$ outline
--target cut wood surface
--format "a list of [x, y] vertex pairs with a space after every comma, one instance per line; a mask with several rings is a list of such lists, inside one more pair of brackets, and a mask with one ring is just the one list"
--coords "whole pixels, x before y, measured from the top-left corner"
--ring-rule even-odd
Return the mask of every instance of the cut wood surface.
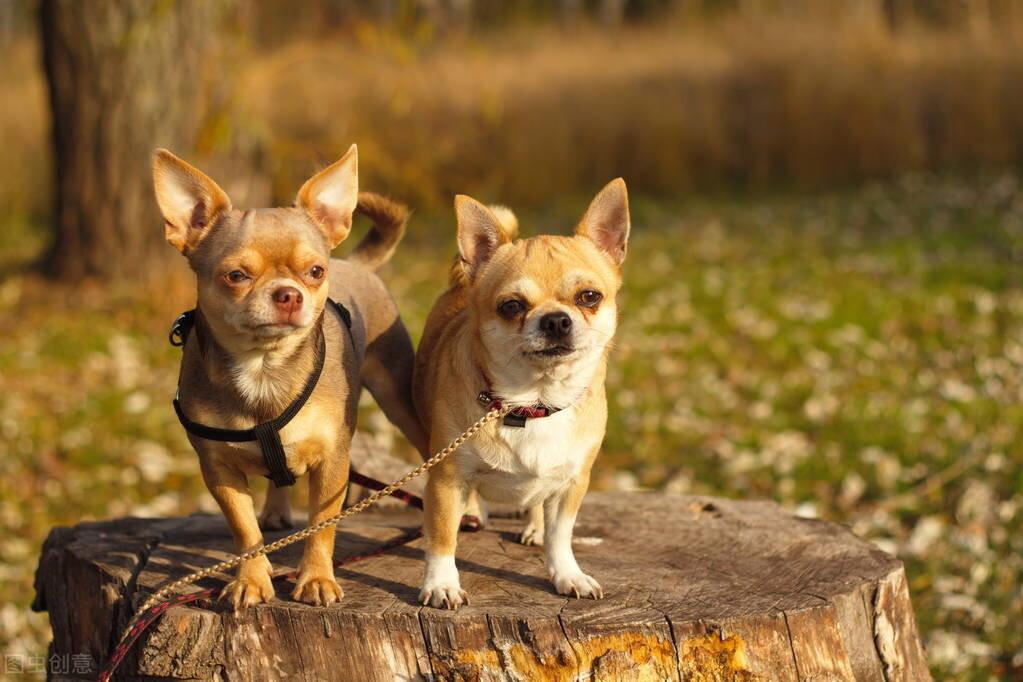
[[[837, 524], [793, 517], [772, 503], [638, 493], [590, 493], [575, 528], [579, 564], [602, 583], [606, 597], [600, 601], [570, 599], [556, 595], [547, 580], [540, 549], [516, 543], [522, 520], [496, 517], [480, 532], [459, 534], [458, 565], [472, 605], [453, 612], [422, 607], [416, 601], [422, 570], [422, 541], [336, 571], [346, 595], [340, 605], [319, 609], [290, 601], [290, 583], [279, 581], [276, 601], [234, 614], [223, 604], [203, 602], [171, 608], [142, 638], [122, 665], [118, 679], [377, 680], [926, 680], [930, 677], [919, 640], [902, 564]], [[217, 515], [195, 515], [183, 518], [115, 520], [54, 529], [45, 544], [37, 575], [37, 607], [48, 609], [53, 630], [52, 654], [88, 654], [101, 661], [133, 610], [162, 583], [230, 556], [232, 543], [223, 519]], [[418, 511], [365, 513], [339, 527], [336, 557], [365, 552], [421, 523]], [[270, 557], [277, 572], [287, 573], [298, 567], [300, 543]], [[222, 585], [211, 578], [199, 587]]]

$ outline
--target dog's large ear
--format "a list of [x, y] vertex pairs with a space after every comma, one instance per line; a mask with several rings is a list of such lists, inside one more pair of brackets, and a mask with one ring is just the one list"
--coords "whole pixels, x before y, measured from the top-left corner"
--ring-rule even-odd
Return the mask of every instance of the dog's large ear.
[[186, 255], [206, 236], [218, 217], [231, 210], [231, 202], [228, 196], [211, 178], [165, 149], [156, 149], [153, 159], [153, 175], [156, 198], [165, 220], [165, 232], [167, 241]]
[[352, 224], [352, 215], [358, 200], [358, 154], [357, 147], [354, 143], [341, 159], [309, 179], [299, 191], [297, 202], [323, 231], [333, 249], [349, 235]]
[[621, 177], [608, 183], [594, 198], [576, 230], [576, 234], [589, 238], [617, 265], [621, 265], [625, 259], [630, 228], [630, 218], [626, 183]]
[[502, 224], [498, 217], [483, 204], [465, 195], [457, 195], [454, 200], [457, 225], [457, 236], [458, 246], [464, 269], [470, 279], [474, 276], [478, 269], [490, 259], [499, 246], [509, 240], [509, 231], [502, 228]]

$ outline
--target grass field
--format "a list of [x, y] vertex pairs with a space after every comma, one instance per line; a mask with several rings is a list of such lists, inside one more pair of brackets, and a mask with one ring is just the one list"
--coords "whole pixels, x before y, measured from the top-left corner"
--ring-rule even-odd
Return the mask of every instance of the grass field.
[[[914, 602], [938, 679], [988, 680], [1022, 678], [1023, 523], [1023, 189], [1016, 175], [967, 180], [925, 176], [824, 194], [681, 200], [674, 204], [634, 199], [634, 230], [622, 299], [622, 321], [610, 373], [611, 424], [594, 483], [597, 488], [640, 487], [775, 499], [797, 512], [842, 522], [906, 560]], [[179, 354], [164, 341], [176, 310], [190, 304], [187, 287], [147, 299], [128, 291], [57, 287], [14, 273], [0, 283], [0, 525], [0, 650], [42, 653], [47, 636], [44, 616], [29, 613], [32, 572], [40, 544], [50, 526], [128, 514], [167, 515], [213, 508], [198, 476], [196, 462], [170, 409]], [[453, 244], [450, 218], [416, 215], [406, 243], [383, 273], [415, 334], [443, 282]], [[581, 198], [520, 216], [526, 233], [567, 230], [586, 203]], [[8, 274], [40, 245], [38, 235], [11, 227], [0, 241], [0, 260]], [[387, 441], [389, 427], [367, 402], [360, 426]]]

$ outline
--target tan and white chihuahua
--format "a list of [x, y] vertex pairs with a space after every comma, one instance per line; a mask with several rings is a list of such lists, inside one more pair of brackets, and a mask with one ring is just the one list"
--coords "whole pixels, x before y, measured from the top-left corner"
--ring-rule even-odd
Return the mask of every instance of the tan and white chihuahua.
[[[348, 479], [348, 456], [361, 386], [366, 385], [384, 411], [418, 449], [426, 452], [426, 437], [410, 402], [414, 351], [391, 296], [373, 270], [389, 259], [404, 232], [407, 209], [376, 195], [358, 192], [357, 148], [353, 145], [344, 157], [305, 182], [293, 208], [235, 210], [225, 192], [210, 178], [164, 149], [154, 155], [155, 194], [165, 220], [166, 239], [185, 255], [199, 282], [193, 334], [185, 345], [179, 382], [180, 407], [185, 419], [216, 429], [245, 429], [276, 418], [300, 395], [322, 357], [322, 371], [310, 397], [279, 435], [291, 475], [309, 474], [310, 524], [336, 514], [342, 505]], [[258, 521], [247, 476], [269, 474], [257, 442], [220, 442], [189, 434], [205, 483], [226, 517], [240, 553], [263, 543], [260, 529], [290, 526], [287, 488], [271, 487]], [[316, 605], [332, 604], [344, 596], [333, 572], [334, 527], [310, 537], [305, 548], [292, 598]], [[262, 557], [244, 562], [222, 594], [237, 608], [269, 600], [274, 596], [269, 559]], [[374, 227], [346, 260], [330, 259], [331, 250], [348, 236], [356, 209], [373, 219]], [[351, 311], [351, 332], [332, 308], [325, 308], [329, 296]]]
[[501, 423], [494, 422], [430, 472], [425, 501], [426, 567], [419, 601], [437, 607], [457, 608], [468, 601], [456, 570], [455, 551], [460, 518], [471, 495], [530, 508], [530, 519], [521, 541], [530, 544], [542, 538], [549, 576], [558, 594], [602, 598], [601, 585], [580, 569], [572, 550], [572, 533], [576, 516], [589, 483], [590, 471], [605, 434], [607, 410], [604, 386], [608, 349], [617, 325], [616, 300], [630, 227], [626, 184], [616, 178], [596, 196], [571, 237], [543, 236], [513, 242], [518, 228], [511, 211], [497, 207], [493, 210], [464, 195], [455, 199], [460, 260], [455, 265], [450, 286], [431, 311], [417, 355], [414, 389], [415, 406], [428, 432], [432, 451], [451, 441], [490, 407], [501, 405], [519, 408]]

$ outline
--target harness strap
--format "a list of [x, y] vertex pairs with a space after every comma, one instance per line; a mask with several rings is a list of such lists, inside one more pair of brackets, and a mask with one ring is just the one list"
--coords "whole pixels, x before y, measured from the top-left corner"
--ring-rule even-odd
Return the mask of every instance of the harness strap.
[[[258, 442], [268, 472], [268, 476], [277, 487], [292, 486], [296, 481], [286, 462], [286, 454], [279, 433], [300, 411], [314, 391], [322, 372], [326, 356], [325, 334], [321, 333], [317, 357], [313, 369], [301, 393], [277, 418], [258, 424], [250, 429], [227, 429], [209, 426], [193, 421], [185, 415], [180, 403], [180, 395], [175, 395], [173, 406], [180, 422], [187, 432], [197, 437], [220, 442]], [[183, 347], [194, 325], [196, 310], [192, 309], [179, 316], [172, 327], [170, 334], [170, 344]], [[328, 301], [342, 321], [355, 348], [351, 313], [341, 304], [328, 297]]]
[[293, 485], [296, 481], [295, 477], [287, 466], [286, 455], [279, 433], [272, 422], [265, 422], [254, 427], [253, 432], [261, 450], [264, 462], [269, 471], [269, 477], [276, 487], [284, 487]]
[[354, 348], [355, 342], [352, 327], [353, 326], [351, 313], [345, 306], [331, 298], [327, 298], [327, 303], [332, 306], [336, 313], [338, 314], [347, 330]]

